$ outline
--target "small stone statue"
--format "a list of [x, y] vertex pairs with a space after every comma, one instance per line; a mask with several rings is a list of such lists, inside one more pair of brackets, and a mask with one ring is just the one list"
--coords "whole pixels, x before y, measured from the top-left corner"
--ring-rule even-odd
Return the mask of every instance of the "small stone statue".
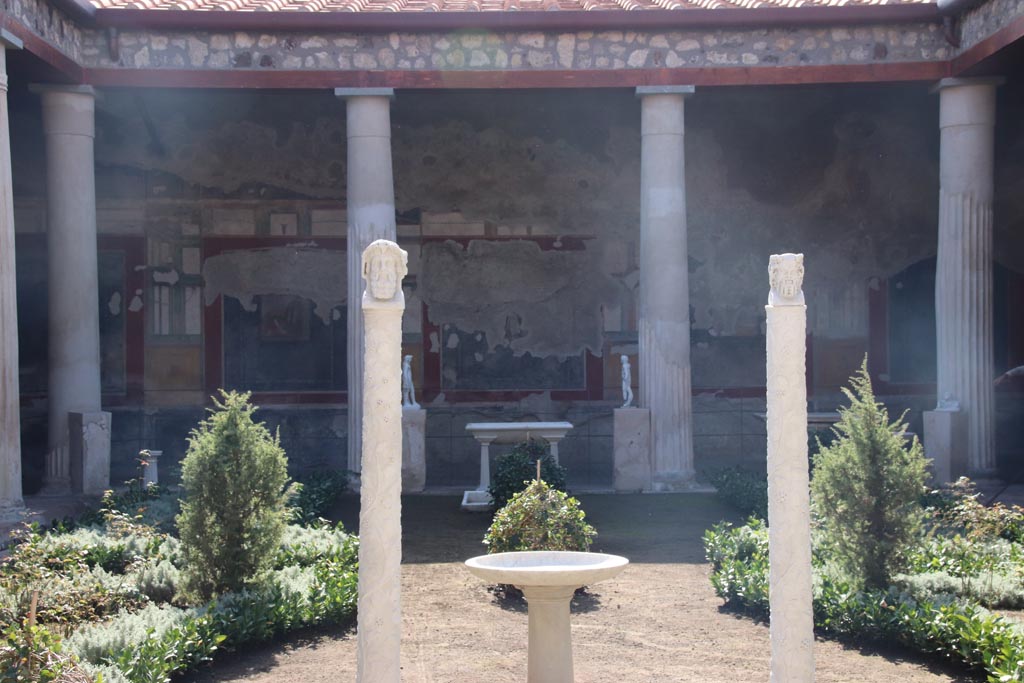
[[627, 355], [621, 355], [620, 358], [622, 367], [621, 371], [622, 389], [622, 393], [624, 401], [622, 408], [630, 408], [634, 398], [631, 386], [631, 366]]
[[415, 400], [415, 392], [411, 367], [412, 355], [405, 355], [403, 359], [402, 372], [402, 403], [403, 407], [416, 408], [420, 408], [420, 406]]
[[771, 255], [769, 265], [770, 291], [768, 304], [772, 306], [789, 306], [804, 305], [805, 301], [802, 286], [804, 274], [803, 254], [786, 253], [779, 255]]

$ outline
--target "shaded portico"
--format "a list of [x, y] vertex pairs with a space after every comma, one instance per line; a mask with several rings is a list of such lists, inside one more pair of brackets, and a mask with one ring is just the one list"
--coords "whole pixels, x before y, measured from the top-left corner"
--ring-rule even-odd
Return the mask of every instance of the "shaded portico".
[[[345, 90], [346, 134], [349, 172], [344, 210], [346, 257], [350, 261], [357, 245], [380, 236], [401, 238], [395, 195], [404, 192], [391, 178], [397, 144], [392, 131], [390, 89], [429, 88], [520, 86], [616, 86], [636, 92], [640, 178], [632, 200], [639, 204], [636, 337], [641, 404], [652, 410], [654, 488], [673, 489], [694, 476], [694, 421], [690, 333], [707, 300], [692, 301], [688, 290], [687, 177], [683, 160], [683, 94], [693, 83], [702, 86], [687, 106], [718, 85], [883, 80], [934, 81], [950, 72], [952, 60], [970, 56], [971, 46], [958, 53], [943, 38], [932, 10], [915, 6], [841, 15], [823, 37], [817, 26], [827, 15], [793, 20], [807, 48], [778, 42], [775, 23], [765, 28], [770, 40], [731, 26], [726, 19], [695, 36], [692, 29], [655, 28], [651, 17], [641, 18], [632, 34], [586, 23], [600, 20], [573, 16], [583, 28], [551, 28], [536, 16], [516, 20], [520, 25], [465, 33], [426, 23], [416, 35], [371, 33], [366, 16], [319, 36], [297, 24], [279, 36], [249, 17], [243, 19], [254, 35], [211, 33], [214, 20], [205, 16], [117, 14], [118, 9], [94, 18], [118, 24], [114, 42], [90, 28], [81, 28], [78, 79], [114, 94], [135, 85], [319, 88], [328, 95], [334, 86], [364, 86]], [[66, 406], [50, 400], [50, 453], [57, 453], [67, 411], [99, 411], [100, 352], [95, 314], [100, 303], [75, 302], [98, 288], [84, 268], [62, 266], [61, 257], [88, 260], [90, 215], [95, 226], [95, 194], [87, 191], [62, 192], [60, 182], [86, 183], [93, 141], [87, 130], [64, 131], [47, 123], [47, 133], [71, 134], [80, 147], [79, 162], [50, 161], [50, 176], [57, 189], [48, 192], [47, 231], [50, 237], [51, 300], [71, 308], [55, 310], [51, 327], [51, 360], [73, 351], [89, 381], [63, 380], [62, 362], [50, 362], [51, 396], [69, 400], [81, 389], [89, 396]], [[985, 310], [983, 271], [974, 285], [962, 277], [939, 278], [954, 289], [937, 296], [940, 329], [955, 327], [961, 336], [985, 326], [947, 303], [973, 296], [971, 310]], [[949, 393], [962, 394], [979, 444], [991, 439], [991, 411], [978, 388], [993, 364], [983, 359]], [[359, 406], [359, 317], [348, 315], [344, 349], [348, 369], [344, 399], [348, 406]], [[345, 414], [348, 468], [359, 467], [359, 412], [350, 408]], [[497, 237], [497, 230], [461, 227], [428, 235], [425, 220], [416, 227], [421, 238]], [[72, 96], [43, 94], [48, 111], [79, 111], [71, 103], [91, 96], [79, 86]], [[75, 317], [90, 328], [85, 338], [61, 337], [58, 322]], [[978, 234], [979, 256], [954, 246], [951, 252], [984, 261], [984, 217], [966, 225]], [[939, 337], [940, 396], [946, 381], [940, 374], [965, 352], [948, 350]], [[938, 251], [942, 260], [964, 227], [939, 230]], [[190, 396], [216, 385], [209, 350], [204, 346], [206, 375]], [[971, 468], [982, 473], [991, 469], [991, 451], [979, 446]], [[346, 300], [357, 300], [362, 283], [349, 262]], [[610, 400], [606, 394], [584, 384], [572, 401]], [[287, 247], [289, 237], [317, 236], [312, 218], [308, 229], [289, 234], [286, 220], [281, 245]], [[555, 249], [558, 232], [536, 240], [540, 251]], [[430, 354], [429, 326], [421, 326], [424, 367]], [[946, 148], [958, 142], [943, 133], [943, 158], [966, 158]], [[146, 317], [157, 316], [161, 301], [147, 300]], [[55, 482], [66, 476], [63, 464], [49, 468]], [[202, 235], [190, 249], [211, 250]], [[62, 197], [83, 202], [69, 213]], [[226, 252], [233, 235], [217, 236]], [[966, 81], [960, 87], [988, 87], [984, 82]], [[435, 393], [458, 393], [440, 383]], [[898, 37], [890, 37], [887, 21], [898, 28]], [[196, 336], [183, 322], [180, 336]], [[594, 356], [604, 357], [608, 350], [593, 347]], [[991, 346], [981, 334], [976, 348]], [[701, 319], [701, 330], [719, 330]], [[991, 128], [991, 116], [976, 123]], [[86, 216], [84, 223], [61, 215]], [[75, 239], [58, 239], [62, 229]], [[868, 56], [857, 49], [871, 43]]]

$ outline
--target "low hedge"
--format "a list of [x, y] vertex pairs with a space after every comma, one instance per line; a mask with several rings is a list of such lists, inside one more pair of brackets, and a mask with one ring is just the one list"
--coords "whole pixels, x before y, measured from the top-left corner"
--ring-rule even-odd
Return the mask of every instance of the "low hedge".
[[356, 611], [358, 539], [339, 526], [288, 527], [271, 563], [276, 568], [246, 591], [224, 594], [208, 605], [185, 605], [180, 594], [181, 554], [179, 540], [120, 512], [108, 509], [101, 526], [74, 526], [74, 531], [43, 533], [39, 526], [21, 531], [9, 557], [0, 560], [0, 622], [10, 625], [0, 631], [0, 682], [13, 670], [18, 681], [44, 681], [101, 680], [105, 683], [166, 683], [172, 675], [208, 660], [220, 647], [238, 647], [268, 640], [294, 629], [326, 624], [342, 624], [351, 621]]
[[[814, 623], [821, 633], [864, 642], [898, 643], [926, 655], [937, 656], [986, 673], [988, 681], [1006, 683], [1024, 680], [1024, 630], [1019, 626], [993, 614], [974, 603], [946, 597], [935, 601], [919, 601], [894, 587], [887, 591], [853, 591], [843, 583], [819, 574], [816, 578], [814, 600]], [[726, 605], [762, 617], [768, 617], [768, 551], [767, 528], [760, 520], [753, 520], [746, 526], [733, 528], [727, 522], [717, 525], [705, 533], [704, 540], [707, 557], [714, 567], [711, 579], [717, 594], [726, 601]]]

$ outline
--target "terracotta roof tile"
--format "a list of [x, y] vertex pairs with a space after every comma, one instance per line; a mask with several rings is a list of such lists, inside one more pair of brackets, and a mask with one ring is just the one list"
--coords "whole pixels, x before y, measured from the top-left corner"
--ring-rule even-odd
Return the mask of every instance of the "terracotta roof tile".
[[506, 11], [565, 11], [644, 10], [729, 9], [863, 6], [932, 4], [935, 0], [90, 0], [98, 9], [132, 9], [165, 10], [278, 12], [399, 12], [403, 13], [465, 11], [497, 12]]

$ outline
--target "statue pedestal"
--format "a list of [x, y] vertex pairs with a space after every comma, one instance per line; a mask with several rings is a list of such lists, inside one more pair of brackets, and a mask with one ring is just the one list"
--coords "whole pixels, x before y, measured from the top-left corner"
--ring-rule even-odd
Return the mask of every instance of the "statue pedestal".
[[68, 412], [70, 476], [72, 492], [90, 495], [101, 495], [110, 487], [111, 413], [103, 411], [94, 412]]
[[939, 485], [954, 481], [961, 476], [967, 474], [968, 430], [968, 415], [962, 410], [937, 409], [923, 412], [925, 456], [931, 460], [932, 483]]
[[650, 410], [645, 408], [619, 408], [614, 410], [613, 433], [614, 466], [613, 475], [613, 485], [616, 492], [628, 492], [649, 491], [652, 485], [651, 476], [651, 425]]
[[426, 410], [422, 408], [408, 407], [403, 407], [402, 412], [402, 493], [415, 493], [424, 491], [426, 478], [425, 447], [425, 430]]

